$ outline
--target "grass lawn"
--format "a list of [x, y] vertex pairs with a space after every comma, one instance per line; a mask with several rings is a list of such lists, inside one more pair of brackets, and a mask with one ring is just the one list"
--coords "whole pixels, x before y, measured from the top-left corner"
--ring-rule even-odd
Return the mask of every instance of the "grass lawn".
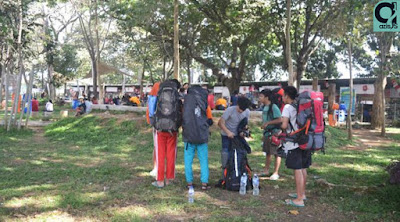
[[[173, 185], [162, 189], [156, 189], [149, 184], [154, 180], [148, 173], [152, 168], [152, 130], [145, 122], [141, 115], [133, 119], [119, 118], [117, 114], [102, 118], [95, 114], [83, 117], [63, 119], [45, 128], [7, 133], [0, 129], [0, 221], [126, 221], [161, 220], [167, 221], [186, 220], [215, 221], [377, 221], [400, 221], [400, 187], [387, 184], [388, 177], [385, 168], [392, 160], [400, 160], [400, 148], [398, 144], [384, 147], [374, 147], [358, 149], [344, 148], [349, 144], [344, 131], [331, 128], [327, 130], [328, 142], [325, 154], [315, 153], [308, 183], [309, 193], [305, 208], [299, 210], [299, 216], [288, 214], [293, 208], [284, 205], [283, 201], [294, 188], [294, 183], [291, 171], [282, 166], [281, 170], [282, 178], [278, 181], [261, 180], [261, 196], [255, 197], [250, 194], [240, 197], [238, 193], [214, 188], [206, 192], [195, 189], [195, 204], [189, 204], [185, 187], [182, 141], [178, 144], [177, 178]], [[217, 127], [213, 126], [209, 146], [210, 184], [216, 183], [220, 176], [220, 137]], [[249, 155], [250, 166], [258, 173], [262, 170], [265, 157], [261, 151], [261, 133], [258, 126], [253, 123], [252, 128], [254, 141], [250, 142], [254, 152]], [[322, 178], [339, 186], [327, 188], [318, 184], [315, 178]], [[195, 184], [199, 185], [199, 162], [195, 159], [194, 164]], [[356, 190], [342, 185], [372, 187], [364, 191]]]

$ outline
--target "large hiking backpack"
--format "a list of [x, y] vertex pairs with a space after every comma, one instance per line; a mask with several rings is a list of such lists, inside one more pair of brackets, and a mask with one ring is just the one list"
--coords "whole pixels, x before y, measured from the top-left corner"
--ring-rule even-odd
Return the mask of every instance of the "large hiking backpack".
[[247, 155], [247, 151], [245, 150], [244, 145], [240, 140], [241, 139], [237, 136], [233, 139], [232, 139], [228, 162], [224, 170], [224, 178], [222, 182], [222, 186], [226, 189], [232, 191], [239, 191], [240, 187], [240, 183], [241, 177], [246, 172], [248, 179], [246, 189], [248, 190], [253, 188], [252, 183], [252, 171], [248, 163]]
[[176, 83], [172, 81], [168, 80], [160, 84], [160, 88], [157, 95], [157, 102], [155, 116], [155, 128], [160, 131], [167, 132], [177, 132], [182, 123], [182, 102], [179, 97], [179, 93], [178, 92]]
[[182, 126], [183, 130], [183, 134], [182, 132], [184, 142], [188, 142], [194, 144], [202, 144], [208, 142], [208, 138], [209, 132], [208, 130], [209, 126], [207, 122], [207, 114], [206, 116], [207, 105], [208, 91], [199, 86], [193, 86], [188, 89], [188, 93], [184, 96], [183, 115], [183, 122]]
[[279, 108], [281, 112], [282, 112], [285, 105], [283, 101], [283, 98], [284, 92], [283, 88], [276, 88], [272, 90], [272, 92], [274, 96], [274, 101], [270, 101], [275, 104], [279, 107]]
[[[298, 143], [300, 149], [307, 150], [319, 150], [324, 149], [325, 141], [325, 124], [323, 116], [323, 104], [324, 98], [322, 92], [306, 91], [299, 95], [297, 99], [297, 103], [293, 105], [297, 111], [297, 116], [296, 121], [298, 125], [298, 130], [290, 133], [289, 138], [292, 138], [294, 142]], [[290, 125], [292, 125], [290, 122], [289, 120]]]

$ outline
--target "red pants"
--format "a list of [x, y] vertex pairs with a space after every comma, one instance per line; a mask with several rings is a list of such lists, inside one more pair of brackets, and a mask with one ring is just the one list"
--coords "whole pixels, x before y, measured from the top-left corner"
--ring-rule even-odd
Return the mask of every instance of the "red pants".
[[[166, 132], [157, 132], [157, 155], [156, 153], [157, 159], [157, 166], [158, 170], [157, 175], [157, 181], [164, 181], [164, 178], [165, 166], [166, 164], [166, 177], [169, 181], [175, 178], [175, 167], [177, 148], [177, 133], [175, 132], [171, 134], [172, 133]], [[165, 164], [165, 159], [166, 159], [166, 163]]]

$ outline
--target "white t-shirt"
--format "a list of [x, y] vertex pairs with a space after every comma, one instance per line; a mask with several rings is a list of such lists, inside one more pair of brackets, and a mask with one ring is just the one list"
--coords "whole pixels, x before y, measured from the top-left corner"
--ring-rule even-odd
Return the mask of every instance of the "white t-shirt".
[[51, 102], [47, 102], [46, 105], [46, 111], [49, 112], [53, 112], [53, 104]]
[[[284, 117], [288, 118], [294, 129], [292, 129], [290, 124], [288, 124], [286, 131], [287, 134], [292, 133], [290, 132], [295, 131], [299, 128], [298, 127], [296, 120], [297, 114], [296, 108], [289, 104], [286, 104], [282, 112], [282, 116], [284, 119]], [[296, 143], [291, 142], [287, 142], [283, 144], [286, 151], [293, 150], [299, 147], [300, 146]]]

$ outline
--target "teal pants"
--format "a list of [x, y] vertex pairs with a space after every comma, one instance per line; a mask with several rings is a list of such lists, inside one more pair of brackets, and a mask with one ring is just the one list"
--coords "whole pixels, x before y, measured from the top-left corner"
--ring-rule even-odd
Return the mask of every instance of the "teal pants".
[[193, 161], [195, 154], [196, 148], [197, 150], [197, 154], [200, 162], [201, 172], [201, 182], [204, 183], [208, 183], [209, 177], [208, 155], [208, 145], [207, 143], [201, 144], [197, 144], [185, 143], [184, 155], [185, 169], [185, 174], [187, 183], [192, 183], [193, 181], [193, 174], [192, 167]]

